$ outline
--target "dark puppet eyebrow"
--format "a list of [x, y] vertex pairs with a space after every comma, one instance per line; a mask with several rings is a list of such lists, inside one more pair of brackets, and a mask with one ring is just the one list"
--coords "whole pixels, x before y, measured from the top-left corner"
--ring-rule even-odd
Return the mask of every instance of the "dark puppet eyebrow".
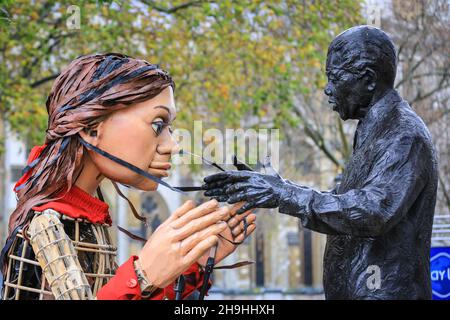
[[[154, 107], [155, 109], [158, 108], [165, 109], [169, 114], [170, 118], [174, 117], [173, 116], [171, 110], [166, 106], [162, 105], [159, 105]], [[175, 118], [172, 119], [172, 120], [173, 121]]]

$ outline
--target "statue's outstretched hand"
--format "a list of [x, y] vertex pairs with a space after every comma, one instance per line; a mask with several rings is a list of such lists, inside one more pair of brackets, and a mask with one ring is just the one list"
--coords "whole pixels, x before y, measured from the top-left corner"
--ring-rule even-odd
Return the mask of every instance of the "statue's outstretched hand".
[[275, 208], [279, 206], [281, 197], [289, 190], [284, 179], [277, 175], [271, 175], [263, 174], [251, 171], [227, 171], [207, 176], [204, 180], [205, 184], [201, 187], [205, 190], [204, 196], [212, 197], [221, 202], [226, 201], [231, 204], [242, 201], [246, 202], [236, 213], [241, 214], [253, 208]]

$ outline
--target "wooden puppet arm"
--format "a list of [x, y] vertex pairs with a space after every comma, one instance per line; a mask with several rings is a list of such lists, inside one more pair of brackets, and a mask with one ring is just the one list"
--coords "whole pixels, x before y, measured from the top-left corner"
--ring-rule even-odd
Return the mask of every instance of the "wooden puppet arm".
[[56, 211], [49, 209], [37, 215], [33, 218], [29, 226], [30, 238], [30, 242], [47, 281], [56, 300], [89, 300], [93, 299], [92, 292], [85, 275], [80, 265], [76, 251], [72, 242], [66, 233]]

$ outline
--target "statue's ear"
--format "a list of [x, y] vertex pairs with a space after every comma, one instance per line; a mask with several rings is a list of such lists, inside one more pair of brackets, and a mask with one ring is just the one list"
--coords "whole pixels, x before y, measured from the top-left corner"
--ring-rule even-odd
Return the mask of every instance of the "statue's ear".
[[373, 91], [375, 89], [377, 81], [377, 76], [376, 72], [372, 69], [368, 67], [366, 67], [365, 70], [364, 78], [368, 89], [369, 91]]

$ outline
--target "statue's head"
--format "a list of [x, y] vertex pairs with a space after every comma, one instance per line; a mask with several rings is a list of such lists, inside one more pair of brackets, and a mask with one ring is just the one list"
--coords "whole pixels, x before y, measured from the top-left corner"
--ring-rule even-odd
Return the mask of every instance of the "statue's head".
[[350, 28], [337, 36], [331, 43], [328, 49], [326, 68], [328, 83], [325, 89], [325, 93], [329, 98], [329, 103], [333, 105], [333, 110], [337, 112], [343, 120], [352, 119], [358, 119], [364, 116], [369, 106], [379, 94], [393, 87], [396, 74], [396, 52], [393, 43], [387, 34], [378, 28], [364, 25]]

